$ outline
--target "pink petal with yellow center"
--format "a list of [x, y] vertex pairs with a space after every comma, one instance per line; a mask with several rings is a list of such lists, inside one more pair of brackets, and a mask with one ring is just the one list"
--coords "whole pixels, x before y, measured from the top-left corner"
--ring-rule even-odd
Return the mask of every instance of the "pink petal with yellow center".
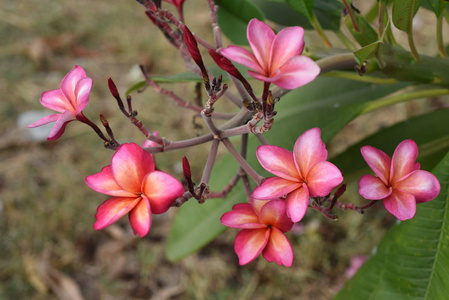
[[262, 207], [261, 212], [259, 218], [261, 223], [270, 226], [275, 227], [284, 232], [288, 231], [292, 228], [293, 224], [292, 220], [287, 216], [286, 211], [286, 205], [284, 200], [272, 200], [267, 203]]
[[412, 194], [398, 190], [399, 189], [394, 189], [391, 195], [383, 200], [383, 203], [386, 209], [397, 218], [402, 221], [407, 219], [411, 219], [415, 216], [416, 212], [416, 199]]
[[262, 251], [266, 245], [270, 234], [270, 230], [266, 228], [262, 229], [244, 229], [240, 231], [237, 235], [235, 240], [234, 247], [235, 251], [239, 258], [239, 264], [244, 265], [250, 262], [256, 258]]
[[107, 200], [102, 204], [98, 207], [96, 216], [95, 216], [97, 220], [93, 226], [95, 230], [99, 230], [104, 228], [112, 224], [129, 212], [130, 210], [134, 208], [141, 199], [141, 198], [114, 197]]
[[229, 227], [247, 229], [266, 228], [266, 225], [260, 223], [259, 218], [254, 211], [250, 203], [242, 203], [240, 204], [234, 205], [233, 210], [224, 214], [223, 215], [220, 220], [222, 224]]
[[251, 204], [253, 209], [257, 216], [261, 215], [260, 214], [261, 209], [264, 205], [270, 201], [271, 201], [271, 199], [261, 200], [262, 199], [251, 198]]
[[77, 114], [81, 112], [87, 105], [89, 100], [89, 95], [91, 90], [92, 84], [92, 79], [87, 77], [82, 79], [81, 79], [76, 86], [75, 92], [76, 98], [76, 112]]
[[272, 46], [273, 41], [275, 37], [273, 30], [265, 23], [256, 19], [252, 19], [248, 24], [247, 33], [247, 38], [254, 54], [256, 58], [263, 70], [268, 71], [269, 66], [270, 54]]
[[151, 213], [151, 208], [148, 200], [144, 196], [141, 201], [130, 211], [129, 216], [129, 221], [135, 235], [139, 235], [140, 237], [144, 237], [150, 231], [152, 218]]
[[310, 196], [315, 197], [319, 196], [322, 197], [327, 195], [337, 186], [343, 181], [343, 177], [341, 172], [336, 166], [331, 163], [327, 161], [321, 161], [314, 165], [310, 170], [306, 178], [307, 182], [307, 186], [309, 190]]
[[282, 75], [277, 80], [272, 83], [282, 88], [291, 90], [307, 84], [312, 81], [320, 74], [321, 70], [317, 63], [311, 59], [305, 56], [297, 56], [291, 58], [281, 66], [280, 65], [279, 69]]
[[56, 122], [59, 118], [62, 115], [60, 114], [54, 114], [47, 116], [43, 118], [42, 118], [30, 125], [28, 125], [28, 128], [33, 128], [41, 126], [52, 122]]
[[391, 195], [393, 189], [386, 186], [384, 182], [379, 178], [372, 175], [365, 175], [360, 179], [359, 184], [359, 193], [363, 198], [371, 200], [379, 200], [383, 199]]
[[76, 97], [75, 90], [77, 85], [80, 80], [86, 77], [87, 77], [85, 71], [79, 66], [75, 66], [75, 68], [70, 71], [62, 80], [60, 86], [61, 89], [73, 108], [76, 108], [77, 104], [76, 101]]
[[321, 132], [319, 128], [313, 128], [308, 130], [299, 136], [294, 146], [293, 152], [294, 160], [302, 178], [306, 178], [307, 175], [311, 167], [313, 167], [317, 163], [321, 161], [325, 161], [327, 158], [327, 151], [325, 145], [321, 139]]
[[137, 194], [141, 192], [141, 188], [143, 180], [146, 175], [147, 174], [155, 169], [152, 156], [135, 143], [121, 145], [113, 156], [111, 162], [113, 176], [117, 183], [123, 190]]
[[276, 82], [282, 75], [280, 70], [278, 69], [271, 73], [267, 73], [269, 74], [254, 72], [250, 70], [247, 71], [249, 75], [258, 80], [265, 82]]
[[268, 145], [258, 146], [256, 154], [259, 161], [263, 168], [275, 175], [291, 181], [297, 181], [300, 177], [297, 171], [293, 157], [292, 152], [277, 146]]
[[391, 168], [390, 173], [393, 177], [389, 182], [393, 183], [399, 180], [410, 173], [418, 169], [419, 169], [419, 164], [416, 163], [416, 159], [418, 155], [418, 148], [415, 141], [411, 140], [403, 140], [397, 147], [394, 152], [391, 163]]
[[301, 183], [288, 180], [278, 177], [272, 177], [264, 180], [262, 184], [253, 191], [252, 196], [254, 198], [263, 200], [276, 198], [281, 197], [289, 193], [298, 188], [302, 185]]
[[382, 151], [371, 146], [362, 146], [361, 149], [361, 153], [365, 160], [369, 166], [380, 179], [387, 185], [389, 184], [390, 171], [391, 161], [388, 155]]
[[286, 213], [289, 218], [290, 217], [293, 222], [299, 222], [304, 216], [307, 210], [309, 202], [309, 192], [306, 185], [305, 184], [300, 188], [299, 188], [287, 195], [286, 202], [286, 208], [287, 206]]
[[232, 46], [232, 45], [225, 48], [219, 50], [219, 53], [228, 59], [237, 63], [245, 66], [252, 69], [258, 73], [265, 74], [265, 70], [260, 66], [257, 60], [251, 52], [241, 47], [237, 46]]
[[122, 190], [120, 186], [118, 185], [113, 177], [111, 166], [107, 166], [102, 169], [100, 173], [94, 174], [86, 177], [85, 182], [89, 187], [97, 192], [108, 195], [112, 196], [123, 197], [136, 197], [139, 195], [126, 191]]
[[75, 109], [70, 102], [66, 97], [61, 90], [62, 89], [56, 89], [58, 90], [54, 90], [43, 92], [41, 97], [40, 99], [40, 103], [45, 107], [58, 112], [62, 113], [68, 110], [75, 112]]
[[302, 52], [304, 47], [304, 28], [296, 26], [286, 28], [280, 31], [274, 38], [271, 50], [271, 55], [270, 70], [273, 71], [277, 69], [283, 65], [286, 61], [295, 56], [299, 56]]
[[56, 140], [64, 133], [66, 125], [70, 122], [76, 119], [76, 117], [73, 112], [69, 111], [65, 111], [64, 113], [60, 114], [58, 119], [56, 121], [54, 126], [52, 130], [47, 138], [47, 140]]
[[280, 231], [276, 227], [271, 228], [271, 233], [267, 244], [263, 251], [263, 255], [265, 259], [269, 262], [275, 262], [279, 265], [284, 265], [287, 267], [291, 267], [293, 260], [293, 250], [291, 245], [289, 241], [285, 235]]
[[416, 199], [416, 203], [426, 202], [432, 200], [438, 196], [440, 191], [440, 184], [438, 180], [432, 173], [422, 170], [418, 170], [413, 172], [406, 178], [399, 182], [395, 183], [394, 188], [399, 189], [405, 192], [412, 194]]
[[159, 171], [155, 171], [148, 174], [144, 179], [142, 187], [142, 191], [148, 199], [150, 203], [152, 212], [155, 214], [160, 214], [166, 212], [170, 207], [175, 199], [182, 196], [184, 193], [184, 189], [181, 182], [172, 176], [164, 172]]

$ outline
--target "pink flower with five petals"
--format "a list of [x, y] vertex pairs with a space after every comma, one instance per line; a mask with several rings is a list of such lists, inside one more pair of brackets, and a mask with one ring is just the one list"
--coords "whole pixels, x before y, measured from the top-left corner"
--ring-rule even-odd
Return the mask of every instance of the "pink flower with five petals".
[[155, 165], [152, 156], [135, 143], [121, 145], [113, 156], [111, 161], [111, 165], [104, 167], [100, 173], [92, 175], [86, 177], [86, 184], [95, 191], [108, 195], [113, 196], [98, 207], [94, 229], [99, 230], [111, 225], [126, 214], [129, 213], [129, 220], [134, 233], [142, 237], [149, 233], [151, 226], [151, 214], [161, 214], [167, 211], [175, 199], [183, 195], [184, 191], [182, 184], [176, 179], [170, 175], [164, 172], [155, 170]]
[[66, 125], [70, 122], [77, 119], [77, 117], [82, 119], [86, 118], [82, 115], [82, 111], [88, 103], [90, 90], [92, 85], [92, 79], [86, 76], [85, 71], [79, 66], [75, 66], [62, 80], [59, 89], [43, 92], [40, 101], [43, 106], [52, 110], [59, 112], [58, 114], [53, 114], [43, 118], [28, 126], [30, 128], [41, 126], [52, 122], [56, 122], [52, 130], [47, 138], [49, 140], [56, 140], [64, 133]]
[[324, 144], [321, 139], [321, 133], [319, 128], [313, 128], [300, 135], [294, 146], [293, 153], [280, 147], [271, 145], [266, 145], [260, 146], [257, 150], [257, 157], [262, 166], [268, 171], [278, 177], [267, 178], [262, 184], [253, 191], [252, 197], [259, 199], [269, 199], [286, 196], [287, 215], [291, 218], [293, 222], [299, 222], [304, 216], [308, 207], [309, 201], [309, 197], [322, 197], [327, 195], [344, 180], [339, 169], [334, 165], [327, 161], [327, 151]]
[[251, 76], [259, 80], [272, 83], [282, 88], [289, 89], [295, 89], [310, 82], [316, 78], [320, 72], [318, 64], [308, 57], [301, 55], [304, 48], [304, 32], [303, 28], [298, 26], [285, 28], [276, 35], [272, 29], [265, 23], [256, 19], [252, 19], [248, 24], [247, 33], [247, 37], [253, 53], [239, 46], [230, 46], [220, 50], [221, 54], [230, 60], [248, 67], [253, 70], [247, 71]]
[[402, 221], [413, 218], [416, 212], [416, 204], [429, 201], [437, 197], [440, 191], [440, 184], [437, 178], [429, 172], [420, 169], [420, 164], [415, 161], [418, 155], [418, 148], [415, 141], [411, 140], [405, 140], [399, 144], [395, 150], [391, 161], [387, 154], [380, 150], [370, 146], [365, 146], [361, 148], [362, 155], [367, 163], [377, 176], [370, 175], [366, 175], [361, 178], [359, 182], [359, 194], [363, 197], [370, 200], [382, 200], [386, 209], [397, 218]]
[[293, 251], [290, 242], [284, 234], [292, 228], [293, 223], [287, 216], [285, 212], [285, 202], [279, 199], [271, 200], [260, 200], [252, 199], [250, 203], [242, 203], [234, 205], [231, 211], [224, 214], [220, 220], [223, 225], [230, 227], [243, 229], [238, 234], [235, 240], [234, 247], [235, 251], [239, 258], [239, 264], [243, 265], [253, 261], [261, 252], [267, 261], [271, 262], [275, 261], [279, 265], [291, 266], [293, 261]]

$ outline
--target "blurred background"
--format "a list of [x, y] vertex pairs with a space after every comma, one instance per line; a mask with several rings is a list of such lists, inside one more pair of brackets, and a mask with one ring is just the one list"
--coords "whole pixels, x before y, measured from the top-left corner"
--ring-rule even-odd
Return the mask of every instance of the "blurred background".
[[[25, 126], [50, 113], [38, 103], [42, 91], [57, 89], [63, 76], [76, 65], [81, 65], [94, 82], [89, 104], [83, 113], [99, 125], [98, 114], [103, 114], [107, 117], [119, 141], [143, 143], [144, 139], [119, 111], [107, 88], [107, 78], [112, 77], [122, 93], [134, 83], [143, 79], [137, 64], [143, 64], [150, 73], [168, 75], [185, 70], [183, 62], [145, 15], [142, 7], [134, 1], [87, 0], [69, 1], [35, 0], [23, 1], [0, 0], [0, 179], [0, 299], [291, 299], [329, 299], [338, 291], [347, 279], [346, 271], [354, 259], [359, 261], [369, 254], [394, 220], [381, 206], [373, 208], [365, 217], [352, 212], [343, 213], [338, 223], [328, 220], [317, 214], [310, 214], [305, 221], [295, 227], [290, 236], [295, 253], [294, 267], [287, 268], [268, 263], [260, 257], [248, 265], [240, 267], [232, 245], [238, 230], [229, 230], [199, 252], [175, 263], [167, 261], [164, 256], [165, 242], [175, 210], [155, 217], [150, 234], [142, 240], [133, 236], [126, 217], [103, 231], [92, 230], [96, 208], [108, 197], [91, 191], [84, 183], [85, 176], [98, 172], [109, 163], [113, 152], [103, 148], [101, 140], [87, 127], [75, 122], [69, 124], [63, 137], [54, 143], [45, 141], [48, 131], [30, 130]], [[178, 107], [168, 99], [149, 89], [133, 97], [134, 105], [139, 112], [139, 117], [150, 130], [158, 130], [162, 136], [175, 140], [202, 134], [203, 129], [198, 127], [193, 114]], [[188, 155], [195, 175], [200, 173], [208, 151], [206, 146], [182, 151], [175, 151], [157, 156], [158, 167], [182, 179], [181, 156]], [[212, 40], [206, 1], [190, 0], [185, 3], [186, 23], [206, 40]], [[334, 153], [351, 142], [365, 136], [376, 128], [365, 128], [363, 117], [348, 125], [348, 129], [331, 141], [329, 152]], [[412, 103], [370, 115], [369, 118], [379, 118], [379, 124], [395, 123], [420, 110], [420, 104]], [[166, 85], [180, 95], [194, 94], [194, 83]], [[425, 34], [421, 31], [416, 39], [425, 45]], [[307, 33], [311, 42], [318, 40], [313, 34]]]

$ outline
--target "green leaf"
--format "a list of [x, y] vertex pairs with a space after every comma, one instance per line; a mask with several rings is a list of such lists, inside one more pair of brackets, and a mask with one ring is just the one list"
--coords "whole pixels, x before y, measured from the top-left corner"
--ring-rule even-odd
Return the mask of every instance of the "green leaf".
[[[278, 114], [275, 118], [273, 129], [265, 135], [271, 143], [291, 150], [296, 140], [304, 131], [313, 127], [321, 127], [323, 140], [327, 142], [351, 120], [357, 116], [369, 102], [389, 94], [408, 85], [401, 83], [389, 85], [379, 85], [332, 78], [322, 77], [307, 85], [286, 94], [276, 106]], [[194, 200], [190, 200], [180, 208], [175, 220], [168, 240], [166, 254], [169, 260], [177, 260], [197, 250], [208, 243], [226, 229], [219, 221], [220, 216], [231, 208], [234, 204], [246, 201], [246, 195], [241, 185], [235, 187], [226, 199], [214, 199], [206, 201], [204, 205], [198, 205]], [[228, 156], [213, 168], [210, 181], [211, 190], [218, 191], [222, 189], [237, 171], [237, 165], [232, 157]], [[248, 161], [256, 170], [261, 173], [262, 169], [255, 157], [255, 149], [259, 145], [258, 140], [250, 136], [248, 150]]]
[[394, 0], [393, 2], [392, 17], [394, 25], [399, 29], [410, 34], [412, 30], [412, 25], [413, 19], [417, 12], [421, 4], [421, 0]]
[[145, 80], [141, 81], [140, 81], [134, 84], [126, 91], [125, 95], [129, 95], [134, 92], [137, 91], [142, 90], [146, 85], [147, 84]]
[[350, 32], [356, 40], [362, 47], [375, 43], [378, 39], [378, 35], [376, 31], [372, 27], [364, 18], [355, 12], [354, 13], [355, 19], [359, 27], [359, 31], [356, 31], [349, 15], [345, 15], [345, 23]]
[[443, 13], [446, 6], [449, 3], [443, 0], [425, 0], [422, 4], [423, 7], [425, 8], [433, 11], [437, 17], [438, 17]]
[[[284, 26], [301, 26], [305, 29], [314, 29], [309, 19], [303, 15], [291, 9], [291, 7], [284, 1], [252, 0], [263, 12], [268, 19]], [[324, 30], [340, 31], [340, 27], [341, 13], [344, 6], [337, 0], [313, 0], [313, 11]]]
[[373, 43], [367, 45], [356, 51], [354, 51], [354, 54], [356, 62], [360, 65], [366, 60], [375, 56], [376, 56], [378, 50], [380, 45], [384, 43], [384, 39], [385, 35], [389, 28], [390, 24], [389, 22], [383, 32], [382, 37], [377, 41]]
[[289, 4], [293, 9], [294, 10], [299, 13], [306, 17], [309, 21], [310, 22], [312, 22], [313, 18], [313, 0], [286, 0], [287, 4]]
[[248, 24], [251, 19], [256, 18], [260, 20], [264, 20], [264, 16], [261, 10], [249, 0], [215, 0], [215, 4], [219, 6], [218, 15], [218, 22], [223, 32], [234, 44], [243, 45], [248, 45], [246, 34]]
[[430, 202], [418, 204], [416, 216], [411, 220], [400, 222], [394, 225], [379, 244], [377, 249], [370, 259], [365, 263], [354, 277], [348, 282], [335, 299], [400, 299], [446, 299], [449, 294], [449, 236], [449, 152], [432, 172], [439, 179], [441, 186], [440, 196]]

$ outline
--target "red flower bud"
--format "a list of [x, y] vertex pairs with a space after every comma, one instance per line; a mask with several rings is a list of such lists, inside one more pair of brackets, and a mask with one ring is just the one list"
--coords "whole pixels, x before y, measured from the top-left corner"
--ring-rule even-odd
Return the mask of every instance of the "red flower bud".
[[184, 36], [184, 40], [188, 50], [191, 56], [195, 62], [199, 67], [201, 70], [203, 74], [207, 74], [207, 72], [203, 72], [203, 70], [205, 71], [204, 63], [203, 62], [198, 46], [197, 42], [194, 36], [187, 26], [183, 25], [182, 24], [182, 28]]
[[183, 156], [183, 160], [182, 161], [184, 176], [189, 179], [191, 178], [191, 171], [189, 162], [187, 158], [185, 157], [187, 156]]
[[110, 91], [114, 98], [118, 98], [120, 97], [116, 86], [112, 79], [110, 78], [108, 78], [108, 86]]
[[209, 49], [209, 53], [215, 62], [220, 68], [228, 73], [232, 76], [243, 82], [244, 81], [246, 81], [243, 76], [238, 70], [232, 63], [232, 62], [223, 56], [219, 53], [212, 49]]

